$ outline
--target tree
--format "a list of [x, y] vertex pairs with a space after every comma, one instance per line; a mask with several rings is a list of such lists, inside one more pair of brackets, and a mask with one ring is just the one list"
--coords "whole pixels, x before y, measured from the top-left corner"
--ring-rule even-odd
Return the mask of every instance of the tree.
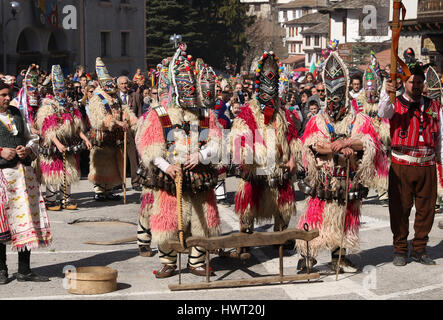
[[169, 37], [174, 34], [182, 34], [183, 41], [188, 44], [188, 52], [195, 57], [201, 57], [209, 64], [219, 69], [223, 69], [227, 62], [240, 66], [243, 58], [243, 54], [247, 47], [245, 32], [246, 29], [254, 20], [246, 15], [246, 6], [237, 0], [147, 0], [147, 17], [146, 21], [147, 27], [147, 63], [149, 67], [153, 67], [166, 57], [173, 55], [174, 51], [173, 45], [169, 42]]
[[364, 37], [360, 35], [360, 38], [356, 40], [356, 42], [352, 44], [351, 51], [351, 55], [350, 53], [352, 64], [355, 68], [356, 67], [367, 63], [368, 56], [370, 55], [371, 50], [371, 46], [368, 45], [365, 41]]

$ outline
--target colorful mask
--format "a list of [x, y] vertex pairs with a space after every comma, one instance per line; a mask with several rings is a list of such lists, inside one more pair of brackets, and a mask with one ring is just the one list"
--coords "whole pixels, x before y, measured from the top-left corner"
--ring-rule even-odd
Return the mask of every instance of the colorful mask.
[[363, 81], [363, 85], [365, 92], [365, 97], [367, 102], [373, 104], [378, 103], [379, 99], [382, 82], [380, 74], [380, 68], [377, 60], [373, 52], [371, 52], [371, 63], [366, 70], [364, 74]]
[[63, 107], [65, 106], [67, 101], [66, 96], [66, 91], [64, 83], [64, 79], [62, 71], [60, 66], [58, 65], [53, 65], [52, 68], [52, 73], [51, 71], [52, 79], [53, 91], [55, 100]]
[[200, 107], [207, 108], [213, 108], [215, 103], [215, 87], [216, 75], [212, 68], [206, 64], [204, 64], [203, 60], [199, 58], [196, 64], [197, 65], [196, 70], [198, 73], [196, 74], [197, 80], [197, 84], [198, 102]]
[[323, 73], [324, 84], [326, 89], [326, 111], [332, 120], [335, 122], [342, 120], [347, 113], [349, 104], [348, 97], [348, 71], [344, 63], [336, 52], [332, 52], [325, 62]]
[[196, 83], [194, 75], [194, 66], [195, 64], [192, 60], [192, 56], [187, 56], [186, 51], [187, 47], [186, 44], [181, 44], [177, 50], [169, 66], [169, 79], [174, 88], [175, 102], [177, 106], [186, 109], [193, 109], [197, 108], [197, 100]]
[[289, 91], [289, 81], [288, 76], [284, 71], [284, 67], [280, 67], [281, 75], [280, 73], [279, 84], [279, 96], [284, 102], [286, 99], [287, 95]]
[[115, 94], [117, 91], [117, 87], [114, 81], [110, 75], [106, 67], [99, 56], [96, 59], [96, 71], [98, 79], [99, 82], [101, 87], [106, 93], [111, 94]]
[[158, 80], [158, 96], [160, 104], [163, 105], [168, 99], [169, 95], [170, 83], [168, 77], [169, 63], [168, 59], [163, 59], [161, 64], [158, 65], [158, 73], [159, 71]]
[[432, 99], [436, 100], [437, 102], [441, 103], [442, 93], [442, 87], [440, 79], [434, 68], [430, 67], [429, 67], [426, 72], [426, 80], [428, 91], [428, 96]]
[[37, 65], [33, 64], [28, 68], [28, 70], [25, 76], [25, 87], [29, 105], [33, 108], [38, 108], [40, 101], [40, 94], [38, 90], [38, 80], [39, 68]]
[[278, 64], [278, 58], [272, 51], [263, 53], [262, 59], [258, 62], [258, 66], [256, 72], [256, 98], [260, 105], [265, 115], [265, 124], [267, 124], [274, 113], [278, 106], [279, 88], [280, 68]]

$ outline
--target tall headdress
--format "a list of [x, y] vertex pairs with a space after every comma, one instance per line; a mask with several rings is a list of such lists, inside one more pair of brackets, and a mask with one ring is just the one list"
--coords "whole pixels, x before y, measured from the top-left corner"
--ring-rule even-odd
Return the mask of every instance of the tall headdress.
[[330, 117], [334, 122], [342, 120], [349, 110], [349, 100], [348, 96], [349, 86], [349, 76], [347, 67], [339, 56], [337, 52], [331, 52], [325, 63], [322, 76], [326, 91], [326, 111]]
[[215, 89], [216, 75], [214, 71], [211, 67], [204, 63], [204, 62], [200, 57], [196, 63], [197, 90], [197, 100], [200, 107], [207, 108], [213, 108], [215, 104]]
[[269, 52], [265, 52], [258, 64], [256, 72], [256, 98], [265, 116], [265, 124], [268, 124], [278, 106], [279, 82], [280, 68], [278, 64], [278, 58], [273, 51]]
[[116, 92], [117, 90], [115, 83], [113, 79], [110, 75], [105, 65], [100, 57], [96, 57], [96, 71], [99, 83], [101, 88], [106, 92], [111, 94]]
[[52, 66], [51, 77], [52, 83], [54, 96], [55, 100], [63, 107], [65, 106], [67, 101], [66, 98], [66, 91], [64, 83], [64, 79], [62, 71], [60, 65], [54, 65]]
[[173, 88], [173, 92], [176, 105], [182, 108], [189, 109], [193, 109], [197, 108], [197, 96], [195, 79], [194, 74], [194, 63], [191, 56], [186, 53], [187, 46], [183, 43], [178, 48], [169, 66], [169, 79]]
[[284, 69], [284, 67], [280, 67], [281, 73], [280, 72], [279, 83], [279, 96], [284, 102], [286, 98], [289, 91], [289, 78]]
[[428, 90], [428, 96], [432, 99], [434, 99], [438, 101], [436, 102], [442, 103], [442, 93], [443, 91], [441, 81], [437, 73], [433, 67], [429, 66], [427, 70], [425, 75], [426, 77], [426, 82]]
[[169, 64], [169, 60], [167, 59], [163, 59], [161, 63], [157, 66], [158, 70], [158, 98], [161, 105], [164, 105], [168, 100], [170, 87], [170, 83], [168, 77]]
[[366, 69], [364, 74], [363, 81], [363, 87], [365, 91], [365, 97], [367, 102], [373, 104], [379, 101], [380, 92], [382, 85], [382, 81], [380, 73], [380, 67], [378, 62], [373, 52], [371, 52], [371, 62]]
[[28, 102], [31, 107], [36, 108], [39, 106], [40, 99], [40, 95], [38, 89], [39, 66], [32, 63], [29, 67], [25, 76], [25, 85], [26, 95], [28, 99]]

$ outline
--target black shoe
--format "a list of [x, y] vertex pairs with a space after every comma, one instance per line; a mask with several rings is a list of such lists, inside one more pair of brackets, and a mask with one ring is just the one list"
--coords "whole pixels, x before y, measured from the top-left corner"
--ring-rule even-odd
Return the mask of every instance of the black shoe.
[[108, 200], [114, 201], [118, 201], [121, 200], [121, 196], [120, 195], [116, 195], [116, 194], [111, 193], [107, 195], [106, 198]]
[[28, 281], [33, 282], [46, 282], [50, 281], [48, 277], [43, 276], [32, 273], [34, 272], [29, 272], [31, 273], [25, 275], [23, 274], [17, 273], [16, 276], [18, 282], [24, 282]]
[[413, 253], [412, 255], [411, 253], [411, 259], [412, 257], [413, 261], [418, 262], [425, 265], [436, 265], [436, 262], [429, 257], [429, 256], [425, 254], [419, 255]]
[[400, 255], [398, 254], [394, 256], [393, 263], [394, 266], [405, 266], [407, 264], [406, 261], [406, 256], [404, 255]]
[[98, 194], [95, 194], [94, 199], [94, 200], [102, 202], [106, 200], [106, 196], [105, 198], [104, 194], [100, 194], [102, 193]]
[[[299, 270], [299, 272], [297, 273], [302, 274], [307, 273], [306, 257], [303, 257], [299, 259], [297, 266], [297, 270]], [[309, 268], [310, 266], [310, 272], [311, 272], [316, 269], [312, 268], [317, 264], [317, 260], [313, 258], [310, 258], [310, 263]]]
[[0, 270], [0, 285], [4, 285], [8, 283], [9, 281], [8, 277], [8, 273], [7, 270]]
[[141, 192], [142, 191], [142, 187], [139, 185], [135, 185], [137, 186], [132, 186], [132, 189], [136, 191]]

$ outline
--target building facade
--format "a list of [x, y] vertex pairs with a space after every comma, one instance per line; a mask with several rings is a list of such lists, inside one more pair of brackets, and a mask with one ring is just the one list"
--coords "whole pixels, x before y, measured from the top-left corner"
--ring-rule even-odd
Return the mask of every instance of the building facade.
[[[8, 24], [6, 30], [7, 72], [14, 74], [27, 67], [30, 63], [35, 63], [45, 70], [49, 70], [53, 64], [60, 64], [65, 73], [74, 73], [77, 65], [84, 65], [87, 71], [94, 71], [96, 57], [101, 56], [112, 75], [131, 74], [138, 68], [145, 68], [145, 2], [137, 0], [20, 0], [21, 10]], [[5, 19], [10, 19], [9, 1], [2, 1]]]

